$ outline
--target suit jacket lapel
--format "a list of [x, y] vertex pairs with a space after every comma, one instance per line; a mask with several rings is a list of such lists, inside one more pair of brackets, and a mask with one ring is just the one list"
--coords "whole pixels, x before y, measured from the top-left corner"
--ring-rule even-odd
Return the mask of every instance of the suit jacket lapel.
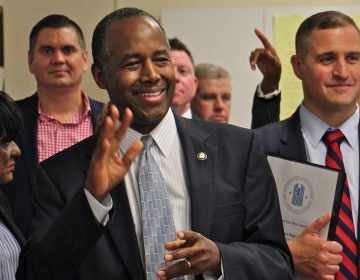
[[213, 214], [215, 202], [214, 187], [217, 183], [216, 171], [217, 157], [217, 147], [210, 142], [210, 135], [201, 131], [201, 126], [196, 126], [193, 122], [183, 118], [176, 118], [177, 127], [183, 151], [187, 169], [189, 189], [191, 201], [191, 229], [208, 237], [210, 233], [211, 218]]
[[134, 225], [124, 182], [121, 182], [111, 193], [113, 200], [117, 202], [114, 206], [114, 210], [112, 214], [112, 219], [109, 225], [109, 232], [114, 242], [115, 246], [120, 254], [124, 263], [127, 268], [132, 279], [144, 279], [145, 275], [139, 249]]
[[20, 140], [22, 149], [22, 155], [27, 166], [28, 170], [33, 170], [38, 163], [37, 148], [37, 118], [38, 114], [37, 109], [38, 99], [36, 94], [30, 97], [30, 98], [25, 105], [22, 105], [22, 111], [23, 121], [24, 125], [23, 130], [20, 136]]
[[10, 209], [7, 204], [6, 197], [4, 193], [0, 190], [0, 217], [12, 233], [19, 243], [21, 247], [25, 244], [25, 239], [24, 237], [11, 218]]
[[103, 108], [102, 108], [100, 104], [96, 104], [98, 103], [90, 98], [89, 99], [91, 110], [91, 119], [93, 126], [93, 128], [94, 132], [96, 130], [97, 120], [98, 116], [100, 115]]
[[[145, 276], [142, 263], [132, 216], [124, 182], [122, 182], [112, 190], [111, 194], [114, 205], [110, 215], [110, 220], [108, 226], [108, 231], [110, 236], [114, 243], [116, 249], [121, 257], [123, 262], [132, 278], [130, 279], [144, 279]], [[90, 163], [91, 157], [96, 145], [97, 135], [92, 137], [93, 141], [90, 142], [90, 148], [85, 147], [84, 151], [83, 162], [79, 162], [83, 167], [83, 171], [86, 177]]]
[[305, 144], [302, 134], [300, 125], [299, 108], [286, 122], [285, 126], [282, 130], [283, 133], [281, 134], [278, 149], [278, 153], [287, 157], [293, 158], [304, 161], [308, 161], [307, 158]]

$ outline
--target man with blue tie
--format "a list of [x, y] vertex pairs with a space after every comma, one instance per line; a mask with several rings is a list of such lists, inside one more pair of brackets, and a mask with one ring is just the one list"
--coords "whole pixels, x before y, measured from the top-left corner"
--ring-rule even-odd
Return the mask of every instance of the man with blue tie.
[[291, 257], [285, 242], [275, 186], [270, 169], [253, 131], [223, 124], [188, 119], [176, 116], [170, 107], [175, 85], [174, 69], [169, 54], [169, 45], [162, 27], [150, 14], [135, 8], [123, 8], [110, 13], [95, 28], [92, 45], [94, 61], [92, 68], [92, 74], [99, 87], [107, 90], [112, 103], [100, 129], [99, 133], [41, 163], [36, 176], [35, 205], [37, 209], [37, 216], [34, 224], [36, 231], [22, 253], [17, 279], [104, 279], [108, 280], [123, 279], [292, 279]]
[[291, 61], [295, 75], [302, 81], [304, 98], [302, 103], [293, 115], [286, 120], [263, 127], [256, 131], [264, 146], [265, 151], [296, 159], [345, 170], [347, 178], [342, 196], [341, 209], [336, 228], [335, 241], [327, 241], [319, 239], [319, 231], [330, 221], [330, 214], [318, 213], [320, 218], [303, 231], [301, 235], [288, 243], [293, 256], [295, 271], [300, 274], [316, 279], [338, 279], [358, 279], [359, 258], [358, 219], [359, 197], [359, 112], [357, 101], [360, 91], [360, 31], [352, 19], [346, 15], [335, 11], [329, 11], [316, 14], [306, 19], [300, 26], [296, 34], [296, 55], [292, 56]]

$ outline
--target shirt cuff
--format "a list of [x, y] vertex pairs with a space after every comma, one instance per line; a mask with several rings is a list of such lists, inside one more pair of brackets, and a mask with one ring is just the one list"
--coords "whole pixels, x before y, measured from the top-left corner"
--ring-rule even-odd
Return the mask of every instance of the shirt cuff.
[[260, 83], [257, 87], [256, 92], [256, 96], [261, 98], [268, 99], [266, 100], [271, 99], [279, 95], [281, 90], [277, 89], [272, 92], [266, 94], [265, 95], [261, 89], [261, 85]]
[[94, 198], [90, 192], [86, 189], [84, 189], [86, 197], [89, 203], [91, 209], [96, 219], [101, 225], [106, 226], [109, 220], [109, 212], [112, 208], [113, 206], [113, 202], [111, 196], [108, 194], [101, 203], [96, 199]]

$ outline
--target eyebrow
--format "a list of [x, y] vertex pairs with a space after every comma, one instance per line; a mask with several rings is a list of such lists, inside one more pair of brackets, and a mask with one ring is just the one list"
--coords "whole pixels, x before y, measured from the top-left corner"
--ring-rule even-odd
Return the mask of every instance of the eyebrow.
[[[41, 45], [37, 48], [42, 49], [49, 48], [53, 49], [57, 48], [50, 44], [44, 44], [42, 45]], [[60, 47], [61, 49], [66, 48], [76, 48], [76, 45], [72, 44], [67, 44], [63, 45]]]
[[[139, 53], [128, 53], [123, 56], [122, 60], [126, 60], [134, 58], [139, 58], [143, 56]], [[164, 49], [165, 50], [159, 50], [155, 51], [153, 55], [168, 55], [169, 57], [169, 53], [168, 50]]]

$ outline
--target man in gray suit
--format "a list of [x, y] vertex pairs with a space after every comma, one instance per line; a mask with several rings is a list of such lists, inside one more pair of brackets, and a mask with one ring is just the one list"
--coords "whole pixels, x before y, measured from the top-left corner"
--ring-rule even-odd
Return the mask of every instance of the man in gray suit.
[[[360, 31], [352, 19], [342, 13], [331, 11], [316, 14], [306, 19], [300, 26], [296, 35], [296, 55], [292, 56], [291, 61], [295, 75], [302, 81], [304, 98], [302, 103], [293, 115], [288, 119], [261, 128], [256, 131], [264, 146], [265, 151], [292, 158], [318, 164], [325, 165], [327, 150], [326, 145], [322, 139], [325, 132], [340, 129], [346, 138], [340, 146], [349, 185], [351, 203], [352, 207], [349, 211], [352, 216], [356, 236], [359, 232], [358, 213], [359, 203], [359, 112], [357, 101], [360, 91]], [[318, 233], [330, 221], [330, 214], [318, 213], [321, 217], [303, 231], [301, 235], [288, 243], [294, 259], [295, 271], [306, 276], [316, 279], [332, 279], [336, 273], [339, 279], [359, 279], [356, 270], [359, 265], [358, 255], [359, 245], [358, 236], [352, 253], [337, 242], [321, 240]], [[354, 259], [354, 263], [350, 263], [350, 259]]]
[[[174, 69], [170, 59], [168, 42], [161, 26], [150, 14], [135, 8], [123, 8], [108, 14], [95, 28], [92, 45], [94, 61], [91, 71], [99, 87], [107, 90], [112, 102], [99, 134], [93, 136], [41, 163], [37, 173], [35, 204], [37, 209], [36, 230], [22, 254], [17, 279], [135, 279], [162, 279], [170, 279], [185, 275], [185, 279], [218, 279], [221, 275], [226, 279], [292, 279], [292, 274], [290, 253], [285, 242], [275, 186], [263, 153], [252, 131], [228, 125], [188, 119], [176, 116], [170, 108], [175, 84]], [[175, 239], [160, 238], [160, 231], [151, 241], [158, 242], [168, 250], [164, 255], [160, 253], [157, 258], [161, 265], [156, 266], [156, 271], [149, 271], [147, 248], [144, 244], [147, 231], [142, 228], [148, 217], [141, 213], [144, 207], [142, 183], [143, 178], [138, 177], [141, 160], [137, 156], [144, 146], [140, 141], [144, 135], [154, 140], [151, 153], [160, 170], [159, 182], [165, 181], [170, 206], [177, 235]], [[153, 198], [150, 204], [161, 200]], [[156, 224], [158, 219], [154, 212]]]

